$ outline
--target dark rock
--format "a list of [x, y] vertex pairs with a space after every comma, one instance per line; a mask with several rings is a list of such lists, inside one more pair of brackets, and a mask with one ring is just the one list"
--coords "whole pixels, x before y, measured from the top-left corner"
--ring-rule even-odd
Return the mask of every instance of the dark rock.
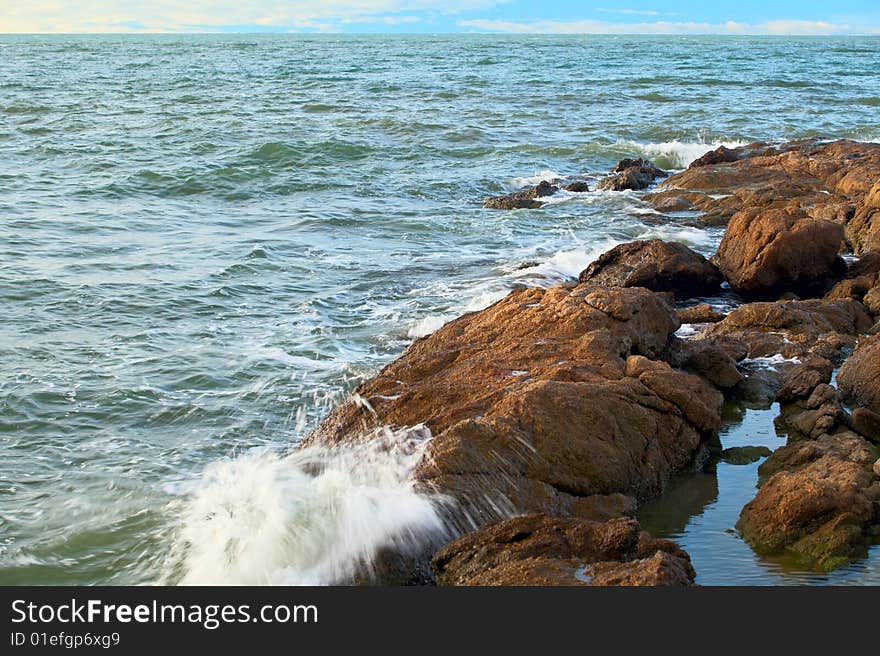
[[711, 339], [684, 340], [677, 339], [671, 340], [665, 359], [674, 367], [686, 370], [702, 377], [721, 389], [730, 389], [743, 381], [743, 376], [737, 368], [736, 362], [729, 352], [717, 340]]
[[567, 184], [563, 186], [563, 189], [570, 192], [579, 193], [584, 193], [590, 191], [588, 183], [583, 181], [576, 181]]
[[723, 450], [721, 454], [721, 459], [728, 464], [737, 465], [746, 465], [756, 462], [762, 458], [770, 456], [772, 452], [767, 446], [746, 446], [744, 447], [731, 447]]
[[782, 381], [782, 385], [775, 399], [781, 403], [789, 403], [810, 397], [817, 386], [830, 382], [833, 370], [833, 363], [823, 358], [817, 357], [810, 357], [787, 373]]
[[597, 189], [618, 191], [629, 190], [639, 190], [647, 188], [656, 179], [669, 175], [647, 160], [639, 158], [640, 159], [624, 159], [617, 163], [611, 170], [611, 174], [598, 182]]
[[542, 181], [537, 186], [521, 191], [501, 196], [487, 198], [483, 206], [484, 208], [499, 209], [531, 209], [543, 207], [544, 202], [538, 199], [545, 197], [550, 196], [557, 192], [559, 188], [546, 181]]
[[854, 409], [851, 415], [851, 425], [852, 429], [862, 436], [876, 444], [880, 442], [880, 414], [866, 408], [859, 407]]
[[716, 267], [701, 255], [679, 243], [651, 240], [632, 242], [620, 245], [603, 254], [580, 274], [580, 281], [609, 286], [632, 287], [644, 287], [653, 291], [670, 291], [681, 297], [713, 293], [719, 289], [722, 279]]
[[741, 153], [721, 145], [717, 149], [708, 152], [695, 160], [690, 164], [689, 168], [695, 168], [705, 166], [732, 162], [736, 161], [742, 157]]

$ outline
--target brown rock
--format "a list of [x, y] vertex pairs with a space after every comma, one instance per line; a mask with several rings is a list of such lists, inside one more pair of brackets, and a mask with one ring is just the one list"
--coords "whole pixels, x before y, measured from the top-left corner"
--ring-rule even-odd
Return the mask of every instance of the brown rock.
[[574, 181], [563, 186], [563, 189], [570, 192], [579, 193], [584, 193], [590, 191], [588, 183], [583, 181]]
[[874, 335], [861, 340], [853, 354], [849, 357], [840, 370], [837, 377], [837, 382], [844, 399], [850, 404], [863, 406], [876, 413], [880, 413], [880, 335]]
[[803, 210], [751, 208], [738, 213], [732, 218], [713, 261], [719, 268], [732, 287], [739, 292], [766, 296], [791, 288], [800, 291], [815, 288], [843, 275], [845, 264], [838, 255], [844, 235], [840, 225], [824, 219], [811, 219]]
[[830, 383], [833, 370], [833, 362], [820, 357], [811, 357], [796, 366], [783, 378], [781, 387], [775, 399], [781, 403], [789, 403], [810, 397], [818, 385]]
[[809, 397], [799, 399], [794, 403], [782, 405], [780, 419], [787, 427], [790, 437], [800, 437], [817, 438], [825, 434], [829, 433], [848, 422], [845, 412], [840, 402], [837, 390], [829, 385], [822, 383], [814, 388]]
[[736, 366], [736, 362], [721, 340], [707, 338], [703, 339], [685, 340], [675, 339], [671, 340], [664, 359], [676, 368], [683, 369], [702, 377], [721, 389], [729, 389], [741, 383], [744, 378]]
[[863, 302], [867, 310], [875, 317], [880, 316], [880, 286], [877, 286], [866, 292], [863, 298]]
[[[764, 463], [762, 470], [778, 468], [781, 460], [786, 460], [787, 468], [778, 470], [763, 484], [755, 498], [743, 508], [737, 527], [746, 541], [759, 552], [772, 553], [784, 550], [795, 553], [803, 560], [824, 569], [830, 569], [864, 554], [869, 532], [876, 523], [876, 503], [880, 496], [880, 485], [871, 471], [862, 462], [838, 455], [831, 443], [840, 439], [829, 435], [824, 443], [815, 441], [795, 443], [785, 448], [789, 452], [777, 458], [775, 454]], [[865, 451], [865, 443], [862, 439], [861, 451]]]
[[[637, 522], [630, 519], [620, 519], [599, 523], [581, 519], [553, 517], [546, 515], [529, 515], [506, 520], [467, 534], [448, 544], [435, 555], [433, 561], [438, 585], [689, 585], [694, 579], [688, 556], [676, 544], [663, 540], [656, 541], [639, 531]], [[619, 570], [613, 567], [624, 563], [630, 566]]]
[[851, 417], [851, 425], [852, 429], [862, 436], [875, 443], [880, 443], [880, 414], [863, 407], [858, 407], [853, 410]]
[[880, 183], [880, 145], [843, 140], [822, 144], [813, 139], [778, 145], [754, 144], [709, 156], [663, 182], [657, 192], [645, 198], [653, 203], [671, 202], [664, 199], [674, 196], [686, 198], [703, 213], [702, 220], [711, 225], [723, 225], [738, 211], [749, 208], [798, 208], [814, 218], [830, 219], [846, 226], [847, 239], [859, 253], [880, 249]]
[[677, 310], [678, 317], [682, 324], [716, 323], [724, 319], [726, 315], [716, 311], [709, 304], [703, 303], [691, 307], [683, 308]]
[[484, 208], [499, 209], [506, 209], [539, 208], [543, 206], [544, 202], [538, 199], [553, 195], [559, 188], [546, 181], [542, 181], [536, 186], [522, 191], [500, 196], [487, 198], [483, 206]]
[[819, 356], [833, 361], [839, 359], [842, 350], [855, 344], [856, 336], [869, 330], [872, 323], [871, 319], [861, 304], [850, 299], [844, 300], [813, 299], [801, 301], [756, 302], [743, 305], [733, 311], [722, 321], [708, 328], [708, 334], [713, 336], [726, 335], [740, 340], [748, 345], [749, 357], [765, 357], [780, 354], [787, 358], [802, 358], [810, 354]]
[[722, 396], [703, 378], [678, 371], [658, 359], [680, 323], [664, 297], [642, 288], [604, 288], [587, 285], [517, 290], [488, 309], [459, 317], [428, 337], [419, 340], [331, 413], [303, 444], [338, 445], [370, 439], [371, 431], [382, 426], [403, 427], [425, 424], [434, 436], [416, 473], [421, 486], [451, 497], [450, 522], [460, 530], [503, 518], [506, 514], [530, 512], [575, 513], [586, 496], [620, 494], [639, 499], [658, 495], [675, 471], [689, 467], [719, 423]]
[[722, 279], [716, 267], [702, 256], [682, 244], [656, 240], [632, 242], [620, 245], [603, 254], [580, 274], [580, 281], [609, 286], [632, 287], [644, 287], [658, 292], [671, 291], [681, 298], [712, 293], [719, 289]]
[[693, 577], [689, 575], [687, 562], [664, 552], [658, 552], [652, 557], [624, 563], [607, 562], [594, 564], [586, 568], [584, 575], [591, 586], [663, 586], [686, 587], [693, 584]]

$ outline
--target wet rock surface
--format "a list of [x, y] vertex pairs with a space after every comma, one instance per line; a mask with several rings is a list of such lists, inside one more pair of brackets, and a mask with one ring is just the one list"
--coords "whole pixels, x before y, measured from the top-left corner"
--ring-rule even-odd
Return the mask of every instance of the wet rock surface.
[[[758, 553], [793, 555], [807, 568], [829, 569], [861, 556], [878, 529], [880, 410], [880, 336], [875, 335], [880, 305], [880, 237], [880, 145], [843, 141], [828, 143], [807, 140], [779, 145], [757, 143], [738, 149], [718, 148], [666, 180], [644, 199], [665, 212], [699, 212], [706, 225], [730, 225], [712, 262], [682, 245], [655, 240], [626, 243], [600, 256], [573, 282], [548, 289], [517, 289], [491, 307], [455, 319], [430, 336], [418, 340], [332, 412], [303, 443], [336, 446], [358, 443], [382, 429], [424, 425], [433, 436], [414, 474], [419, 489], [440, 496], [453, 542], [430, 545], [415, 559], [386, 550], [384, 579], [459, 585], [690, 585], [695, 577], [688, 558], [674, 543], [649, 537], [631, 518], [640, 503], [662, 494], [673, 474], [699, 470], [719, 449], [713, 445], [725, 397], [768, 407], [775, 401], [781, 405], [776, 427], [789, 436], [789, 444], [769, 455], [767, 447], [736, 447], [719, 452], [724, 462], [747, 464], [763, 459], [757, 495], [743, 509], [736, 529]], [[555, 192], [589, 192], [587, 182], [558, 180], [486, 201], [486, 208], [540, 207]], [[666, 175], [646, 160], [622, 160], [596, 187], [607, 190], [643, 189]], [[723, 279], [741, 298], [726, 292], [732, 311], [718, 312], [703, 299], [718, 293]], [[673, 303], [693, 297], [696, 305], [674, 309]], [[858, 256], [847, 263], [839, 256], [850, 247]], [[832, 380], [833, 367], [845, 360], [836, 384]], [[692, 325], [682, 338], [674, 334], [683, 322]]]
[[709, 295], [718, 291], [723, 280], [717, 268], [705, 258], [682, 244], [655, 240], [630, 242], [616, 247], [602, 255], [580, 274], [580, 282], [622, 287], [642, 287], [661, 292], [667, 291], [675, 293], [677, 297], [684, 298], [699, 295]]
[[537, 185], [525, 190], [501, 196], [487, 198], [484, 204], [484, 208], [499, 209], [533, 209], [542, 207], [545, 203], [539, 199], [546, 197], [551, 196], [558, 191], [558, 187], [547, 181], [542, 181]]
[[687, 555], [671, 541], [654, 539], [639, 530], [638, 522], [631, 519], [616, 519], [601, 523], [581, 519], [553, 517], [545, 515], [527, 515], [497, 523], [463, 536], [447, 545], [436, 554], [433, 560], [439, 585], [520, 585], [641, 586], [648, 585], [687, 586], [693, 583], [694, 573]]
[[846, 266], [838, 254], [844, 239], [843, 226], [829, 220], [812, 218], [800, 209], [774, 209], [750, 208], [734, 215], [713, 260], [733, 289], [744, 294], [768, 296], [788, 291], [802, 292], [816, 289], [823, 291], [844, 274]]

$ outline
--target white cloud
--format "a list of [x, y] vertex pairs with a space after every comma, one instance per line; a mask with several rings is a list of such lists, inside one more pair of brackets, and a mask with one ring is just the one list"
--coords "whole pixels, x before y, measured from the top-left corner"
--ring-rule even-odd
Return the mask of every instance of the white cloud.
[[626, 8], [622, 9], [596, 8], [598, 12], [607, 13], [612, 13], [634, 15], [641, 15], [658, 16], [662, 13], [652, 10], [639, 10]]
[[548, 34], [680, 34], [685, 35], [708, 34], [751, 35], [813, 35], [878, 34], [880, 30], [873, 28], [857, 28], [844, 24], [834, 24], [820, 21], [780, 20], [755, 24], [732, 21], [721, 23], [670, 21], [623, 23], [595, 20], [551, 21], [547, 20], [527, 22], [476, 19], [457, 22], [460, 26], [482, 31], [511, 33]]
[[422, 11], [450, 14], [490, 8], [507, 0], [188, 0], [81, 0], [75, 3], [62, 0], [0, 0], [5, 5], [0, 12], [0, 32], [61, 32], [204, 31], [232, 26], [251, 26], [331, 30], [343, 23], [381, 23], [414, 22], [413, 12]]

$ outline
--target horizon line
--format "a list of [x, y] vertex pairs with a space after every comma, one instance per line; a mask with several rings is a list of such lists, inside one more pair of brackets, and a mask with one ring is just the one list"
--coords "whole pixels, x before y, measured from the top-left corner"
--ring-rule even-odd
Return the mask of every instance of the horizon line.
[[678, 37], [711, 36], [734, 38], [743, 37], [780, 38], [847, 38], [851, 37], [870, 38], [880, 38], [879, 32], [823, 34], [775, 34], [743, 32], [734, 34], [718, 32], [648, 33], [638, 32], [545, 32], [459, 31], [418, 32], [400, 32], [306, 31], [266, 29], [253, 31], [207, 30], [152, 30], [92, 32], [51, 32], [47, 31], [25, 32], [0, 32], [0, 36], [130, 36], [148, 35], [171, 36], [196, 35], [295, 36], [479, 36], [563, 36], [572, 37], [583, 36], [606, 37], [624, 36], [653, 37]]

